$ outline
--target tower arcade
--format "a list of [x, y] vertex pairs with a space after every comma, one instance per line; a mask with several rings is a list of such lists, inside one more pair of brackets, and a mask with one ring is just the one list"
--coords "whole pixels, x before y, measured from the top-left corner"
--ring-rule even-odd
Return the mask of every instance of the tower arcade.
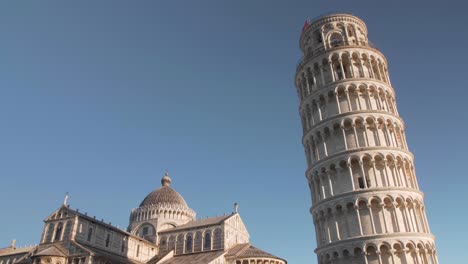
[[394, 91], [389, 78], [387, 61], [384, 55], [369, 42], [367, 28], [362, 20], [350, 14], [332, 14], [319, 17], [304, 27], [300, 39], [300, 47], [304, 54], [297, 67], [295, 82], [300, 102], [299, 109], [303, 130], [303, 142], [308, 166], [306, 174], [311, 193], [312, 206], [310, 210], [315, 226], [316, 234], [318, 263], [415, 264], [438, 264], [434, 240], [427, 221], [422, 193], [419, 189], [414, 169], [413, 156], [406, 143], [404, 123], [398, 113]]

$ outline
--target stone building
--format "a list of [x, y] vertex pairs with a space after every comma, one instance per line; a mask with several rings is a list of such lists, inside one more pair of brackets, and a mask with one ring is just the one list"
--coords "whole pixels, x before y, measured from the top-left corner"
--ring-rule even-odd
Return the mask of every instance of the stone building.
[[303, 140], [308, 166], [306, 174], [311, 193], [312, 207], [310, 208], [316, 232], [318, 263], [417, 264], [438, 264], [434, 239], [427, 222], [422, 193], [419, 189], [415, 173], [412, 153], [408, 149], [405, 136], [405, 125], [398, 113], [394, 90], [391, 85], [386, 58], [368, 39], [367, 27], [361, 19], [349, 14], [331, 14], [319, 17], [310, 23], [305, 23], [300, 39], [300, 49], [305, 53], [297, 67], [295, 81], [300, 103], [299, 109], [303, 130]]
[[196, 214], [187, 204], [183, 197], [170, 186], [171, 180], [167, 174], [161, 180], [162, 186], [146, 196], [138, 208], [132, 210], [130, 216], [130, 222], [127, 230], [123, 230], [86, 214], [70, 208], [65, 198], [64, 204], [46, 218], [39, 245], [25, 248], [16, 248], [14, 243], [9, 247], [0, 249], [0, 264], [28, 263], [35, 264], [123, 264], [127, 263], [142, 264], [253, 264], [288, 264], [284, 260], [259, 249], [250, 244], [250, 236], [237, 210], [237, 203], [233, 214], [196, 220]]

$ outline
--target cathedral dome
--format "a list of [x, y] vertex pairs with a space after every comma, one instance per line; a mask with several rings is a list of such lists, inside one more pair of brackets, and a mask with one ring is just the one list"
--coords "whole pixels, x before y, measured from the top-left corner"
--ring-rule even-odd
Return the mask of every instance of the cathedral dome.
[[171, 182], [170, 178], [167, 173], [164, 176], [161, 181], [162, 187], [159, 188], [153, 191], [145, 197], [143, 201], [141, 202], [140, 207], [150, 206], [155, 205], [171, 205], [183, 207], [188, 208], [187, 204], [183, 197], [176, 191], [170, 187]]

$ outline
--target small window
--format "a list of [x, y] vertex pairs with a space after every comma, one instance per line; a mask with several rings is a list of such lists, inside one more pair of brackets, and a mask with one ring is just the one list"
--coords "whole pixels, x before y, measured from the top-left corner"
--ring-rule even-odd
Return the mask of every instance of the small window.
[[92, 237], [93, 230], [94, 229], [90, 227], [88, 230], [88, 232], [87, 241], [90, 242]]
[[136, 257], [139, 257], [140, 249], [140, 245], [137, 245]]
[[125, 237], [122, 241], [121, 246], [121, 252], [123, 253], [125, 250], [125, 241], [126, 243]]
[[105, 245], [106, 243], [106, 247], [109, 247], [110, 241], [110, 234], [107, 234], [106, 241]]

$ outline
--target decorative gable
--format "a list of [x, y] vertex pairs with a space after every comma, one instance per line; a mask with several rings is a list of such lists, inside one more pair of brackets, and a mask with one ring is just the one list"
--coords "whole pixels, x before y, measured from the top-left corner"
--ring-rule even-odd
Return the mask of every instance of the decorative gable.
[[60, 241], [66, 241], [70, 239], [72, 234], [74, 222], [73, 219], [76, 215], [76, 212], [75, 212], [64, 205], [55, 211], [47, 217], [44, 221], [45, 223], [41, 240], [41, 244], [46, 243], [50, 243]]
[[46, 218], [43, 220], [46, 222], [58, 220], [66, 218], [74, 217], [77, 214], [72, 210], [70, 210], [66, 205], [62, 206], [58, 209], [56, 210]]
[[224, 223], [224, 237], [225, 235], [224, 244], [224, 248], [229, 248], [237, 244], [244, 243], [248, 243], [250, 239], [250, 236], [246, 227], [242, 220], [238, 212], [231, 217], [227, 219]]

